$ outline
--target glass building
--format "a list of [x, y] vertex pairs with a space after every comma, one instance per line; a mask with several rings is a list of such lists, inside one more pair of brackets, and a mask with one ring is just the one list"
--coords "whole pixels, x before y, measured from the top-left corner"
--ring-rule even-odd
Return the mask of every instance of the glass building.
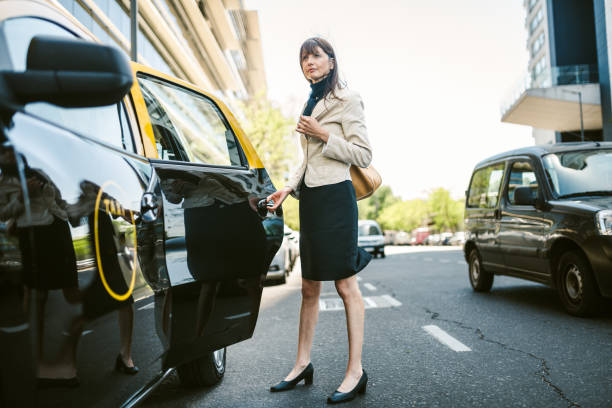
[[530, 57], [526, 76], [503, 102], [501, 112], [503, 122], [532, 126], [535, 143], [539, 144], [581, 140], [581, 132], [586, 140], [612, 140], [612, 112], [610, 100], [610, 74], [608, 61], [607, 20], [612, 14], [612, 0], [523, 0], [526, 12], [525, 27], [528, 34], [527, 47]]
[[[231, 99], [237, 98], [244, 99], [259, 92], [265, 92], [266, 84], [257, 11], [245, 10], [241, 0], [138, 0], [138, 31], [137, 40], [138, 62], [192, 83], [219, 96]], [[104, 43], [113, 44], [130, 54], [130, 0], [55, 0]]]

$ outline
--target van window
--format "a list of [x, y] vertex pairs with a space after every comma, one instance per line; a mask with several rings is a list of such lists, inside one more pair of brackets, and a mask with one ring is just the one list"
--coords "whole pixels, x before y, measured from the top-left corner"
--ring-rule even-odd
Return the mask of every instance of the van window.
[[376, 225], [372, 225], [364, 224], [358, 227], [358, 235], [361, 236], [369, 236], [382, 235], [381, 231], [379, 229]]
[[504, 171], [504, 164], [500, 163], [482, 168], [477, 170], [473, 175], [468, 194], [467, 207], [470, 208], [496, 208], [499, 198], [499, 193]]
[[[57, 106], [46, 102], [35, 102], [26, 104], [25, 109], [28, 113], [71, 130], [79, 134], [90, 137], [123, 149], [133, 152], [134, 146], [131, 132], [124, 107], [120, 104], [98, 107], [89, 107], [69, 108]], [[13, 71], [25, 71], [27, 53], [32, 37], [39, 35], [51, 35], [75, 39], [76, 35], [59, 25], [46, 20], [30, 17], [7, 19], [2, 25], [2, 30], [7, 42], [11, 65]]]
[[155, 78], [138, 76], [138, 80], [147, 108], [151, 122], [159, 156], [162, 160], [175, 160], [214, 165], [233, 166], [242, 166], [241, 157], [237, 140], [231, 128], [216, 105], [209, 99], [201, 95], [181, 87]]
[[511, 204], [515, 204], [514, 195], [515, 189], [519, 187], [530, 187], [533, 191], [533, 196], [536, 197], [538, 189], [538, 183], [530, 161], [517, 161], [512, 164], [509, 178], [507, 194], [508, 200]]

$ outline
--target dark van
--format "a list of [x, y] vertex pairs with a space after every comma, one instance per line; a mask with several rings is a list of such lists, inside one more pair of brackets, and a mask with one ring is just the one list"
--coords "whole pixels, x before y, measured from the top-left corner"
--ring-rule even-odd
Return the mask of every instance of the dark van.
[[131, 64], [121, 50], [94, 43], [95, 38], [52, 1], [0, 1], [0, 406], [134, 406], [175, 369], [182, 383], [199, 387], [217, 383], [225, 374], [226, 347], [251, 337], [256, 326], [265, 274], [283, 238], [283, 215], [268, 213], [262, 200], [275, 190], [264, 167], [229, 108], [204, 90], [141, 65]]
[[612, 298], [612, 143], [592, 142], [588, 143], [569, 143], [529, 147], [500, 154], [480, 162], [473, 171], [466, 199], [465, 214], [466, 241], [464, 249], [466, 259], [469, 264], [469, 279], [474, 291], [490, 291], [495, 274], [513, 276], [557, 287], [564, 308], [573, 315], [584, 316], [595, 314], [599, 310], [601, 297]]

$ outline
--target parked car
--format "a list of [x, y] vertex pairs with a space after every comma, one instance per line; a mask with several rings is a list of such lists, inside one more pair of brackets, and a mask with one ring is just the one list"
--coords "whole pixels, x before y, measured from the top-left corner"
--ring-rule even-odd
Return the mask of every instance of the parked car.
[[373, 220], [358, 220], [358, 246], [371, 253], [376, 257], [379, 255], [384, 258], [385, 256], [385, 248], [384, 237], [381, 229], [377, 222]]
[[445, 232], [440, 234], [440, 240], [438, 244], [441, 245], [450, 245], [450, 241], [453, 235], [453, 233], [449, 232]]
[[291, 270], [293, 270], [296, 261], [299, 256], [300, 251], [299, 248], [299, 239], [300, 235], [299, 231], [294, 230], [289, 227], [285, 224], [284, 234], [286, 241], [287, 239], [287, 244], [290, 250], [289, 252], [290, 256]]
[[[0, 67], [0, 242], [3, 248], [0, 257], [0, 406], [129, 406], [141, 400], [175, 368], [182, 383], [199, 386], [217, 383], [225, 373], [226, 347], [252, 336], [259, 310], [263, 276], [282, 241], [283, 221], [281, 213], [269, 214], [260, 201], [275, 190], [262, 163], [230, 110], [214, 96], [185, 82], [129, 61], [119, 49], [94, 43], [95, 38], [53, 2], [27, 1], [0, 2]], [[129, 363], [130, 356], [139, 367], [138, 373]], [[119, 352], [131, 348], [131, 356]]]
[[410, 234], [404, 231], [399, 231], [395, 236], [393, 241], [393, 245], [409, 245], [411, 242], [411, 238]]
[[441, 240], [441, 235], [439, 234], [432, 234], [430, 235], [429, 235], [425, 238], [424, 243], [426, 245], [439, 245]]
[[449, 241], [449, 245], [463, 245], [465, 242], [465, 232], [461, 231], [456, 231], [452, 236]]
[[411, 245], [424, 245], [427, 238], [430, 234], [430, 232], [429, 228], [425, 227], [421, 227], [413, 230], [411, 234]]
[[465, 256], [469, 266], [469, 280], [475, 291], [490, 291], [496, 274], [508, 275], [546, 284], [555, 287], [566, 310], [571, 314], [582, 316], [597, 313], [602, 297], [612, 298], [612, 143], [591, 142], [587, 143], [569, 143], [523, 148], [491, 157], [478, 164], [474, 170], [467, 193], [465, 226], [466, 230]]
[[284, 236], [281, 246], [275, 255], [268, 269], [266, 280], [272, 281], [276, 281], [280, 283], [285, 283], [287, 278], [293, 269], [297, 258], [299, 254], [299, 246], [298, 239], [294, 231], [285, 225], [284, 230]]

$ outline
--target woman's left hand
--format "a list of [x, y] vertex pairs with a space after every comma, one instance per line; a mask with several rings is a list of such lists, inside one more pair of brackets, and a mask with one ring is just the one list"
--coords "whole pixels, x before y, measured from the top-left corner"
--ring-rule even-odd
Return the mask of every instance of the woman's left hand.
[[323, 142], [327, 142], [329, 136], [329, 132], [322, 127], [315, 118], [308, 116], [304, 116], [302, 115], [297, 125], [296, 130], [300, 133], [313, 137], [317, 138], [323, 141]]

